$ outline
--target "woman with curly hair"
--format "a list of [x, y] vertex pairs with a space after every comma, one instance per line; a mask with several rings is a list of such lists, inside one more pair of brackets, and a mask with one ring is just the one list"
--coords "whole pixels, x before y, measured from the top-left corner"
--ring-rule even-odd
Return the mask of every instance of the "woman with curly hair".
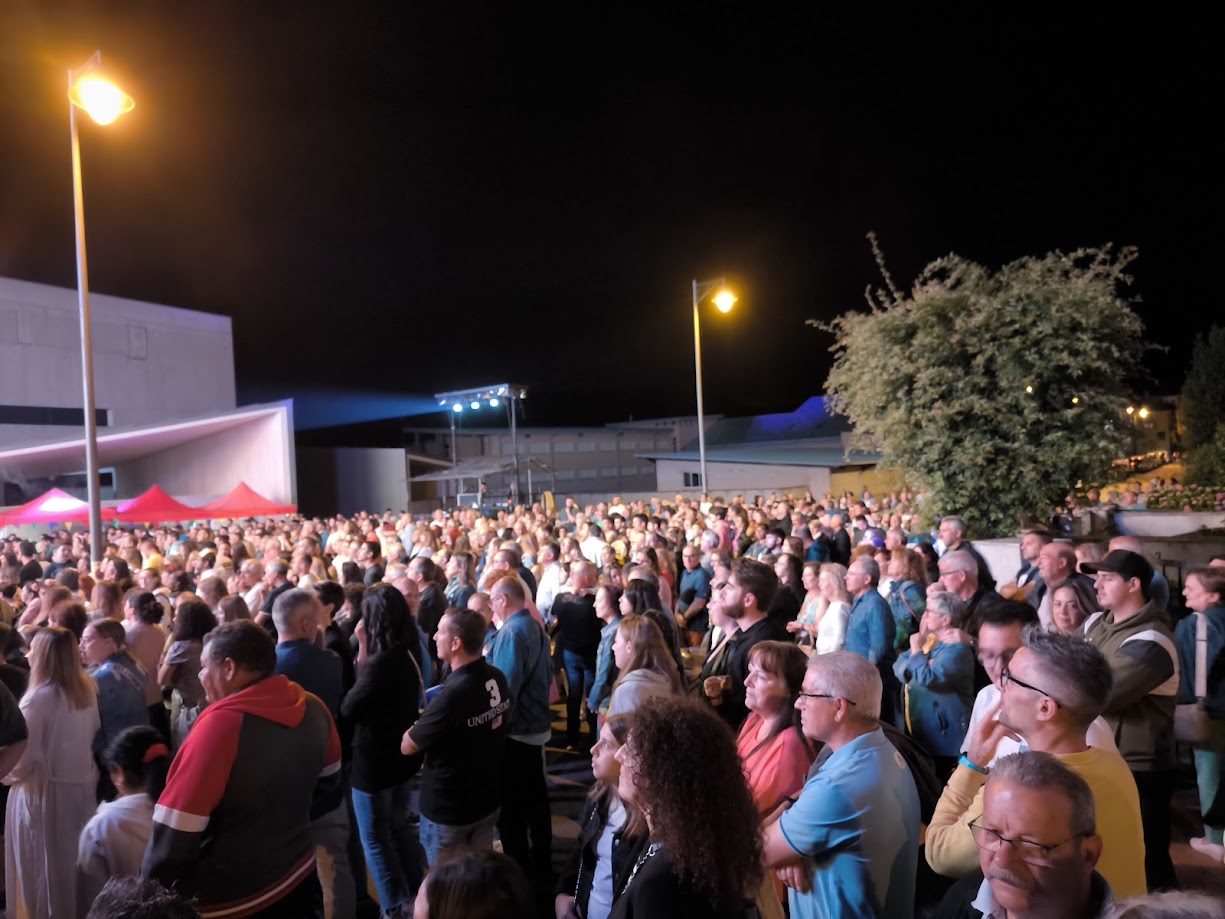
[[[650, 699], [632, 714], [629, 735], [616, 756], [622, 767], [617, 788], [621, 798], [642, 812], [648, 826], [649, 844], [637, 860], [610, 916], [618, 919], [634, 917], [683, 916], [687, 919], [741, 919], [756, 893], [762, 876], [762, 847], [757, 810], [741, 770], [741, 763], [725, 724], [706, 705], [682, 696]], [[718, 805], [694, 807], [694, 802], [706, 801], [712, 789], [718, 789]]]

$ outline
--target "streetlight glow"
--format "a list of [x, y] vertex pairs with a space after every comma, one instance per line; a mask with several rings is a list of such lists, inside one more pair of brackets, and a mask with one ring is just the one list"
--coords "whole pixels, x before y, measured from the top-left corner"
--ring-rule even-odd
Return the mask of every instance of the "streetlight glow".
[[728, 313], [732, 308], [737, 300], [736, 296], [728, 289], [722, 289], [714, 296], [713, 301], [716, 307], [723, 313]]
[[1126, 409], [1126, 413], [1130, 416], [1135, 412], [1135, 407], [1129, 405]]
[[1147, 418], [1150, 414], [1150, 411], [1146, 407], [1142, 407], [1139, 411], [1139, 416], [1142, 420]]
[[108, 79], [96, 72], [88, 72], [73, 81], [69, 91], [70, 101], [88, 113], [95, 122], [101, 125], [109, 125], [122, 115], [134, 109], [134, 100]]

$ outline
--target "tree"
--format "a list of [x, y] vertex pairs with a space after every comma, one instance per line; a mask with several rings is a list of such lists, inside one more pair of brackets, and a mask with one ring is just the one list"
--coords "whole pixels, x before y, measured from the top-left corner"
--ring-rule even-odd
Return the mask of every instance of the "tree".
[[1225, 327], [1213, 325], [1206, 336], [1197, 335], [1193, 348], [1192, 359], [1182, 391], [1180, 409], [1185, 435], [1185, 446], [1189, 448], [1212, 443], [1219, 425], [1225, 422]]
[[883, 453], [883, 464], [916, 474], [928, 485], [937, 513], [960, 513], [976, 537], [1011, 533], [1022, 519], [1045, 520], [1077, 481], [1097, 481], [1120, 451], [1123, 437], [1119, 420], [1129, 397], [1125, 382], [1140, 360], [1142, 323], [1119, 291], [1131, 282], [1124, 270], [1136, 255], [1134, 248], [1087, 249], [1018, 260], [995, 272], [953, 254], [927, 265], [906, 297], [895, 288], [872, 238], [888, 291], [868, 290], [869, 312], [849, 312], [823, 326], [835, 336], [835, 359], [825, 386], [839, 411], [850, 419], [858, 437]]
[[1216, 488], [1225, 486], [1225, 421], [1217, 425], [1213, 437], [1201, 443], [1189, 451], [1186, 458], [1185, 478], [1188, 483]]

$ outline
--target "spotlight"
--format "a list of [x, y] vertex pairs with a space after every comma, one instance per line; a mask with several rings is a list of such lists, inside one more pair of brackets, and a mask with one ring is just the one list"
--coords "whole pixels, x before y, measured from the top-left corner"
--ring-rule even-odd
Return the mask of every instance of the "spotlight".
[[497, 397], [493, 397], [489, 399], [489, 407], [494, 408], [498, 407], [499, 403], [499, 399]]
[[455, 403], [452, 407], [453, 412], [457, 413], [461, 413], [463, 410], [463, 406], [459, 403]]
[[471, 409], [476, 410], [480, 408], [480, 402], [475, 400], [471, 402]]

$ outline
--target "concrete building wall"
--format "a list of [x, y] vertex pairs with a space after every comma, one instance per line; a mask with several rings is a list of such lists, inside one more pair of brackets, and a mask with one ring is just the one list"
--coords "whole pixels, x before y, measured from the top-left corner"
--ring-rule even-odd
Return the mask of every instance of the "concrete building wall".
[[298, 451], [298, 471], [303, 499], [299, 506], [303, 513], [314, 516], [325, 516], [338, 513], [348, 515], [361, 511], [380, 513], [388, 507], [399, 513], [409, 506], [406, 452], [397, 448], [320, 448], [303, 448]]
[[296, 476], [291, 413], [287, 411], [258, 417], [215, 434], [114, 466], [117, 494], [138, 495], [155, 484], [187, 503], [213, 500], [227, 493], [241, 481], [270, 500], [297, 504]]
[[[231, 320], [227, 317], [93, 293], [90, 298], [95, 369], [95, 399], [97, 408], [109, 410], [109, 427], [127, 427], [233, 409], [236, 403]], [[79, 316], [76, 291], [0, 277], [0, 404], [81, 409], [83, 402]], [[0, 424], [0, 442], [12, 444], [57, 439], [79, 432], [81, 425]]]
[[699, 460], [656, 460], [656, 490], [661, 494], [692, 493], [706, 491], [712, 495], [747, 492], [754, 490], [798, 487], [810, 489], [815, 495], [823, 494], [830, 486], [830, 469], [826, 467], [729, 463], [707, 461], [708, 487], [702, 488], [685, 485], [685, 473], [700, 474]]

